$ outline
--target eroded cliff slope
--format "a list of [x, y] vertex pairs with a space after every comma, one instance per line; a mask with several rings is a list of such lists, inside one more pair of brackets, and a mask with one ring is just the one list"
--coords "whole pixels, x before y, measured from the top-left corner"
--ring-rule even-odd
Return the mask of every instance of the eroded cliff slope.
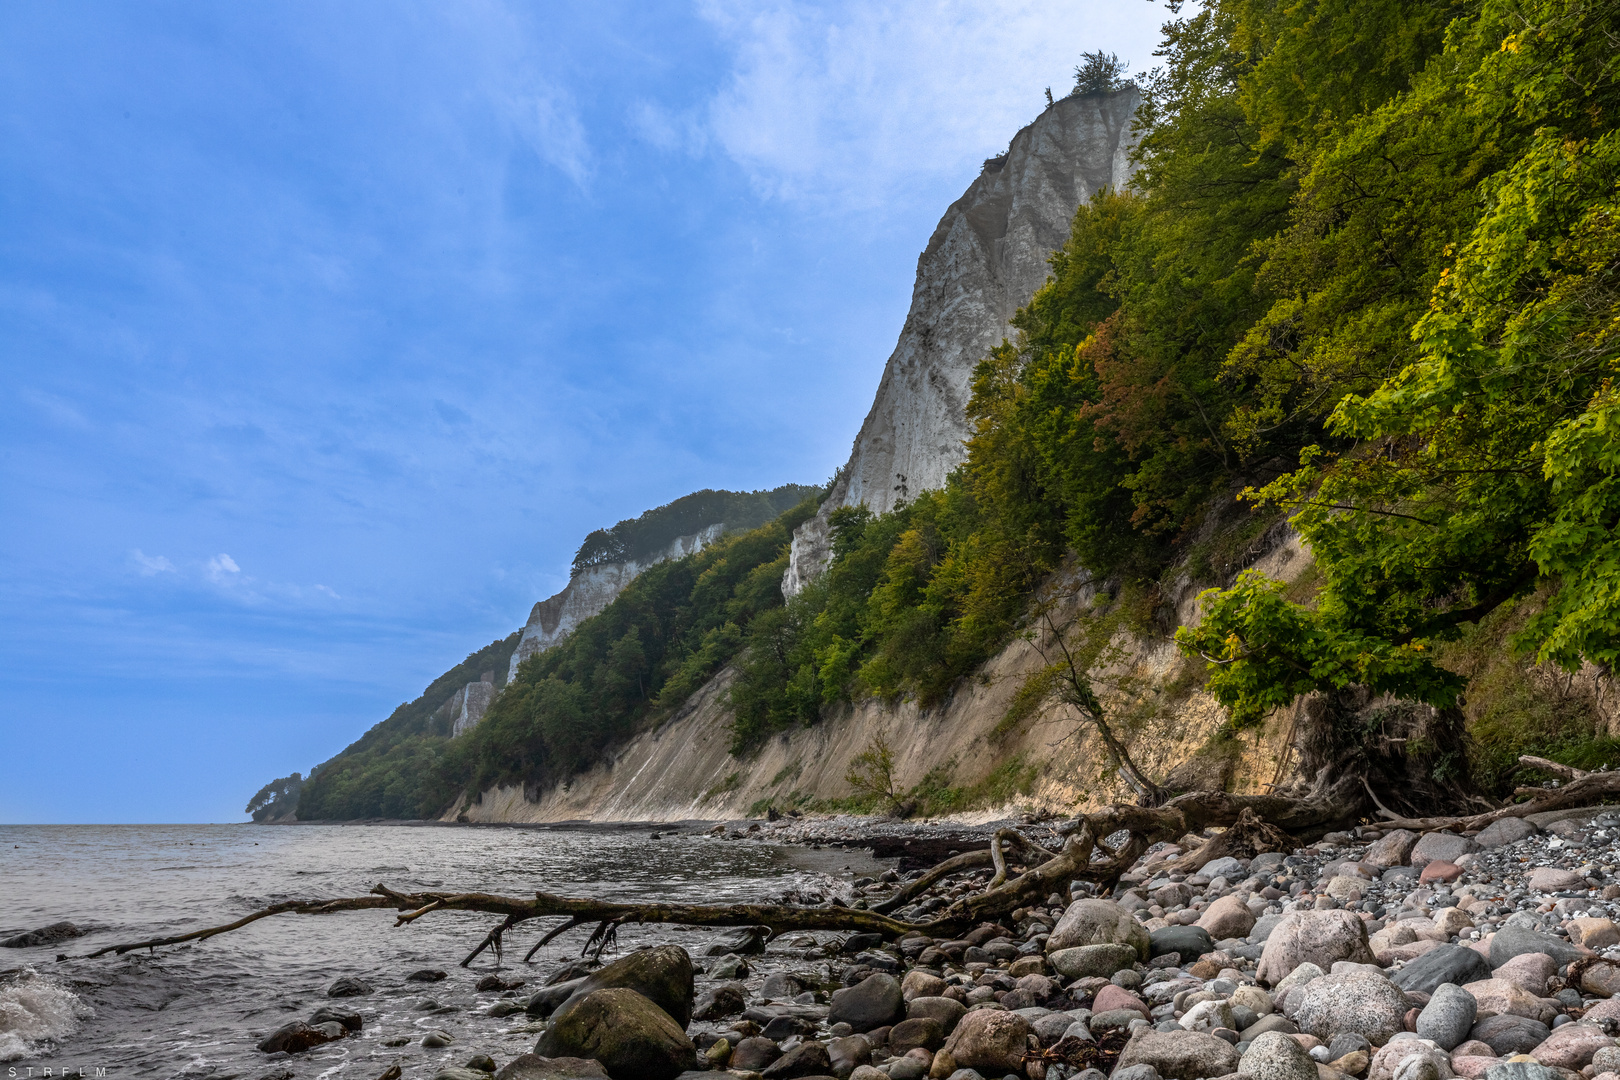
[[966, 413], [973, 367], [1009, 333], [1008, 321], [1047, 278], [1049, 256], [1066, 241], [1076, 208], [1100, 188], [1125, 188], [1131, 176], [1132, 116], [1139, 102], [1139, 91], [1130, 86], [1112, 93], [1062, 98], [1014, 136], [1005, 155], [987, 162], [982, 173], [946, 211], [919, 258], [911, 307], [848, 461], [818, 515], [797, 531], [783, 590], [793, 596], [829, 559], [827, 516], [839, 506], [861, 504], [880, 514], [921, 491], [940, 487], [965, 455], [962, 443], [970, 432]]

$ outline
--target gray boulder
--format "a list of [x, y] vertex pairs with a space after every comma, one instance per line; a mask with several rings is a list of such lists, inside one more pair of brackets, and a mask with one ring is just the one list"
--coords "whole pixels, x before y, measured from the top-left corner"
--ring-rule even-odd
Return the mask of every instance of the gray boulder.
[[789, 1050], [761, 1072], [765, 1080], [788, 1080], [799, 1078], [828, 1076], [832, 1071], [832, 1065], [827, 1048], [823, 1043], [814, 1040], [804, 1042]]
[[1478, 1021], [1468, 1035], [1470, 1039], [1487, 1043], [1498, 1056], [1510, 1056], [1515, 1054], [1528, 1053], [1541, 1044], [1550, 1034], [1550, 1027], [1534, 1019], [1508, 1014], [1498, 1014]]
[[1225, 1077], [1237, 1071], [1241, 1057], [1233, 1045], [1212, 1034], [1182, 1030], [1162, 1032], [1140, 1027], [1127, 1044], [1118, 1061], [1119, 1068], [1143, 1064], [1152, 1065], [1166, 1080], [1199, 1080], [1206, 1077]]
[[1318, 1072], [1316, 1064], [1298, 1041], [1286, 1034], [1274, 1031], [1257, 1036], [1242, 1055], [1238, 1068], [1239, 1073], [1257, 1080], [1317, 1080]]
[[782, 1051], [774, 1040], [760, 1036], [755, 1036], [742, 1039], [736, 1044], [730, 1059], [729, 1068], [736, 1071], [759, 1072], [781, 1056]]
[[608, 1074], [599, 1061], [580, 1058], [544, 1058], [534, 1054], [525, 1054], [519, 1056], [496, 1072], [494, 1080], [607, 1080]]
[[265, 1053], [301, 1053], [313, 1047], [343, 1038], [347, 1032], [343, 1025], [333, 1022], [311, 1025], [298, 1020], [277, 1029], [258, 1044], [258, 1049]]
[[1562, 1074], [1534, 1061], [1522, 1061], [1518, 1062], [1504, 1062], [1489, 1066], [1485, 1073], [1485, 1080], [1557, 1080]]
[[594, 990], [569, 1000], [556, 1014], [550, 1027], [542, 1034], [533, 1051], [541, 1057], [579, 1057], [599, 1060], [613, 1080], [672, 1080], [683, 1071], [696, 1068], [696, 1051], [684, 1030], [665, 1010], [643, 995], [629, 988], [618, 987]]
[[946, 1034], [950, 1034], [967, 1010], [965, 1005], [953, 998], [941, 997], [916, 997], [906, 1004], [906, 1014], [908, 1019], [923, 1018], [931, 1018], [939, 1022]]
[[1361, 859], [1362, 864], [1383, 869], [1406, 864], [1418, 839], [1418, 834], [1412, 831], [1397, 829], [1386, 834], [1367, 848]]
[[1046, 959], [1054, 971], [1070, 979], [1097, 977], [1108, 978], [1118, 971], [1131, 966], [1140, 957], [1134, 945], [1100, 943], [1062, 949], [1049, 953]]
[[1459, 985], [1491, 978], [1491, 964], [1474, 949], [1452, 944], [1444, 944], [1427, 951], [1405, 965], [1391, 976], [1392, 982], [1405, 992], [1433, 993], [1441, 984], [1450, 983]]
[[693, 1012], [693, 1019], [705, 1021], [713, 1021], [742, 1012], [746, 1007], [745, 993], [742, 984], [727, 983], [714, 987], [697, 1000]]
[[805, 984], [791, 973], [778, 971], [767, 976], [763, 982], [760, 991], [761, 996], [769, 1000], [789, 1001], [807, 988]]
[[81, 929], [70, 921], [63, 921], [17, 935], [0, 941], [0, 948], [24, 948], [45, 946], [84, 935], [87, 931]]
[[331, 984], [326, 991], [327, 996], [335, 998], [369, 995], [374, 992], [371, 986], [359, 979], [351, 977], [342, 977]]
[[1365, 925], [1354, 913], [1339, 909], [1288, 912], [1268, 936], [1257, 968], [1257, 980], [1274, 986], [1303, 963], [1309, 962], [1329, 970], [1334, 962], [1344, 960], [1359, 963], [1374, 963], [1375, 958], [1369, 947]]
[[1015, 1013], [987, 1010], [966, 1013], [943, 1048], [960, 1067], [984, 1070], [995, 1069], [1005, 1072], [1019, 1070], [1031, 1030], [1027, 1019]]
[[905, 1020], [893, 1026], [888, 1036], [888, 1047], [892, 1055], [903, 1055], [913, 1048], [921, 1047], [931, 1052], [939, 1049], [944, 1043], [946, 1034], [942, 1024], [936, 1019], [929, 1017], [918, 1017]]
[[1232, 881], [1236, 881], [1247, 873], [1246, 865], [1242, 860], [1229, 856], [1212, 860], [1204, 865], [1198, 872], [1208, 879], [1213, 880], [1217, 877], [1224, 877]]
[[311, 1016], [309, 1022], [313, 1026], [336, 1022], [349, 1032], [361, 1031], [363, 1027], [363, 1017], [357, 1012], [327, 1006], [323, 1006], [315, 1011]]
[[1048, 954], [1081, 946], [1108, 944], [1130, 946], [1143, 961], [1150, 957], [1151, 941], [1148, 931], [1127, 911], [1117, 903], [1101, 899], [1080, 899], [1071, 904], [1049, 936], [1045, 947]]
[[1560, 938], [1530, 930], [1510, 923], [1495, 934], [1490, 943], [1490, 963], [1492, 967], [1498, 967], [1517, 956], [1529, 953], [1543, 953], [1551, 957], [1561, 968], [1585, 955], [1579, 948]]
[[865, 1034], [857, 1034], [848, 1036], [831, 1038], [826, 1045], [833, 1075], [839, 1077], [846, 1077], [856, 1068], [870, 1063], [872, 1052], [872, 1044]]
[[1359, 1033], [1380, 1046], [1404, 1028], [1404, 1016], [1409, 1007], [1404, 994], [1380, 974], [1357, 971], [1323, 976], [1304, 985], [1299, 991], [1294, 1017], [1301, 1030], [1324, 1040], [1345, 1032]]
[[770, 937], [770, 930], [765, 927], [743, 927], [720, 934], [715, 943], [710, 945], [705, 952], [705, 956], [716, 957], [732, 954], [739, 955], [754, 955], [763, 954], [766, 950], [766, 943]]
[[1179, 953], [1184, 963], [1191, 963], [1199, 957], [1215, 949], [1215, 942], [1207, 930], [1195, 925], [1165, 927], [1152, 932], [1150, 936], [1150, 957], [1156, 957], [1172, 953]]
[[1421, 1011], [1415, 1025], [1416, 1033], [1420, 1038], [1429, 1039], [1448, 1052], [1466, 1040], [1476, 1021], [1477, 1003], [1473, 996], [1456, 984], [1444, 983], [1435, 988], [1429, 1001]]
[[1423, 835], [1413, 847], [1409, 860], [1412, 866], [1421, 868], [1432, 861], [1441, 861], [1454, 864], [1464, 855], [1479, 851], [1481, 847], [1472, 839], [1445, 832], [1431, 832]]
[[691, 1022], [694, 1006], [695, 974], [690, 955], [680, 946], [669, 945], [638, 950], [586, 976], [547, 987], [530, 998], [527, 1008], [529, 1015], [544, 1017], [561, 1008], [568, 1002], [598, 990], [620, 988], [633, 990], [650, 1000], [671, 1017], [683, 1030]]
[[879, 972], [871, 975], [856, 985], [833, 993], [827, 1017], [827, 1024], [848, 1023], [854, 1033], [865, 1033], [877, 1028], [894, 1024], [907, 1015], [900, 982], [891, 975]]
[[1500, 819], [1490, 824], [1475, 837], [1475, 841], [1482, 849], [1492, 849], [1512, 844], [1535, 834], [1541, 830], [1523, 818], [1510, 817]]
[[1299, 1033], [1299, 1026], [1280, 1013], [1272, 1013], [1261, 1018], [1241, 1031], [1241, 1041], [1253, 1041], [1260, 1035], [1269, 1032], [1277, 1032], [1290, 1035]]
[[1137, 1064], [1116, 1069], [1112, 1075], [1112, 1080], [1161, 1080], [1160, 1075], [1155, 1067], [1149, 1064]]

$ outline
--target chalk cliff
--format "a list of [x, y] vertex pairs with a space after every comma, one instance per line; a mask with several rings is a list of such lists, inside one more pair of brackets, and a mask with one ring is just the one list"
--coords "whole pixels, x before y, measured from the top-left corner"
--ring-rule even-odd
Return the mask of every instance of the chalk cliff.
[[725, 524], [717, 522], [706, 526], [693, 534], [679, 537], [663, 550], [641, 558], [582, 567], [574, 571], [567, 586], [556, 594], [535, 604], [523, 629], [518, 645], [511, 658], [508, 679], [512, 678], [523, 660], [558, 643], [586, 619], [601, 612], [645, 569], [660, 562], [693, 554], [714, 541], [724, 532]]
[[[1061, 813], [1135, 798], [1119, 779], [1098, 736], [1050, 691], [1017, 723], [1015, 705], [1030, 680], [1051, 660], [1052, 641], [1045, 635], [1015, 638], [942, 706], [932, 709], [867, 697], [810, 726], [784, 730], [741, 758], [730, 754], [730, 712], [724, 696], [733, 675], [727, 668], [656, 728], [640, 733], [595, 767], [537, 792], [518, 786], [488, 788], [443, 816], [472, 822], [657, 821], [740, 818], [851, 795], [846, 778], [854, 759], [881, 736], [894, 746], [896, 787], [904, 791], [931, 780], [938, 786], [984, 789], [991, 802], [976, 816], [986, 821], [1007, 814], [1012, 805]], [[1210, 742], [1227, 713], [1185, 673], [1195, 665], [1162, 636], [1145, 639], [1123, 628], [1112, 643], [1112, 661], [1091, 671], [1100, 688], [1140, 683], [1183, 688], [1150, 706], [1105, 688], [1104, 701], [1111, 710], [1131, 717], [1117, 728], [1136, 762], [1156, 779], [1178, 776], [1182, 786], [1207, 786], [1253, 792], [1275, 778], [1291, 747], [1293, 709], [1284, 710], [1250, 738]], [[1312, 559], [1291, 534], [1253, 563], [1270, 576], [1287, 582], [1308, 571]], [[1058, 599], [1053, 621], [1062, 626], [1093, 594], [1061, 579], [1051, 584]], [[1196, 589], [1189, 583], [1179, 590], [1178, 621], [1196, 621]], [[995, 802], [994, 782], [998, 773], [1023, 791]]]
[[487, 711], [495, 693], [494, 672], [484, 672], [480, 681], [467, 683], [451, 700], [449, 706], [454, 716], [451, 733], [453, 737], [464, 734], [479, 722]]
[[965, 458], [963, 442], [971, 432], [965, 413], [974, 365], [1011, 332], [1007, 322], [1046, 280], [1049, 255], [1067, 239], [1074, 210], [1101, 187], [1123, 188], [1130, 180], [1131, 121], [1140, 96], [1133, 86], [1110, 94], [1061, 99], [1014, 136], [1005, 155], [987, 162], [982, 173], [944, 214], [920, 256], [911, 307], [848, 461], [819, 514], [798, 529], [782, 589], [791, 597], [830, 560], [827, 516], [840, 506], [863, 504], [879, 514], [924, 490], [943, 486], [947, 474]]

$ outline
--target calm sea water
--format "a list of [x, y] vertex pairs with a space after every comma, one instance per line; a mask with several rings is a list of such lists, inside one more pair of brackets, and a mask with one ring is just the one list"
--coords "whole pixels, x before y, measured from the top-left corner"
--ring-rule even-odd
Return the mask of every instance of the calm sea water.
[[[404, 891], [449, 888], [517, 895], [541, 891], [624, 901], [657, 898], [693, 902], [741, 902], [792, 889], [831, 892], [874, 864], [860, 851], [814, 851], [688, 835], [652, 840], [649, 830], [575, 831], [389, 826], [0, 826], [0, 938], [65, 919], [93, 930], [89, 936], [43, 948], [0, 951], [0, 1078], [74, 1074], [259, 1080], [270, 1077], [372, 1079], [397, 1061], [412, 1078], [487, 1052], [500, 1063], [532, 1048], [535, 1036], [523, 1014], [498, 1020], [482, 1014], [500, 995], [473, 989], [497, 964], [488, 952], [466, 970], [456, 965], [498, 919], [473, 913], [437, 912], [399, 929], [390, 911], [275, 916], [205, 942], [116, 957], [56, 961], [58, 952], [81, 956], [105, 944], [146, 939], [221, 924], [281, 900], [362, 895], [379, 881]], [[366, 1016], [362, 1034], [295, 1057], [269, 1061], [254, 1045], [272, 1030], [329, 1003], [355, 1008]], [[538, 920], [511, 933], [501, 973], [537, 986], [560, 964], [577, 956], [588, 930], [566, 933], [524, 966], [521, 956], [554, 920]], [[625, 927], [620, 948], [674, 941], [700, 956], [713, 933], [664, 927]], [[377, 987], [374, 995], [329, 1002], [324, 988], [345, 974], [360, 977]], [[426, 1051], [415, 1043], [433, 1027], [456, 1036], [452, 1047]], [[442, 983], [406, 983], [404, 976], [423, 967], [450, 972]], [[382, 1045], [409, 1036], [405, 1048]]]

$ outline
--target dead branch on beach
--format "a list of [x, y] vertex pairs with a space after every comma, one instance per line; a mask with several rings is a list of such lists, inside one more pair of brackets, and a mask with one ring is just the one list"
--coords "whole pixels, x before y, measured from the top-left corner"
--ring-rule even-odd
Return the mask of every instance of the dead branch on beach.
[[[1517, 792], [1530, 800], [1474, 816], [1403, 818], [1384, 810], [1360, 777], [1321, 775], [1292, 795], [1241, 795], [1209, 790], [1176, 796], [1156, 806], [1112, 805], [1059, 824], [1053, 831], [1064, 842], [1054, 851], [1014, 828], [998, 830], [989, 849], [950, 857], [869, 910], [839, 905], [618, 903], [537, 893], [532, 897], [509, 897], [477, 892], [400, 892], [380, 883], [363, 897], [280, 902], [225, 924], [183, 934], [108, 946], [85, 955], [89, 958], [201, 941], [280, 914], [320, 915], [351, 911], [393, 909], [398, 927], [439, 911], [481, 912], [502, 918], [460, 963], [465, 967], [488, 948], [500, 956], [505, 935], [529, 920], [562, 916], [525, 955], [526, 962], [543, 946], [569, 930], [594, 925], [585, 949], [603, 950], [623, 924], [653, 923], [715, 927], [764, 927], [774, 935], [790, 931], [874, 932], [892, 939], [916, 932], [937, 938], [958, 936], [983, 923], [997, 921], [1052, 894], [1070, 898], [1074, 881], [1111, 888], [1153, 844], [1221, 830], [1171, 865], [1189, 873], [1222, 856], [1250, 857], [1267, 850], [1289, 850], [1306, 839], [1355, 822], [1371, 800], [1390, 826], [1422, 831], [1475, 829], [1503, 818], [1598, 804], [1620, 796], [1620, 772], [1588, 773], [1527, 755], [1520, 763], [1568, 778], [1559, 788], [1521, 787]], [[960, 897], [925, 921], [906, 921], [891, 915], [946, 876], [989, 866], [996, 872], [981, 891]], [[1015, 876], [1010, 867], [1020, 863], [1025, 869]], [[1123, 841], [1111, 847], [1108, 839], [1123, 835]]]

